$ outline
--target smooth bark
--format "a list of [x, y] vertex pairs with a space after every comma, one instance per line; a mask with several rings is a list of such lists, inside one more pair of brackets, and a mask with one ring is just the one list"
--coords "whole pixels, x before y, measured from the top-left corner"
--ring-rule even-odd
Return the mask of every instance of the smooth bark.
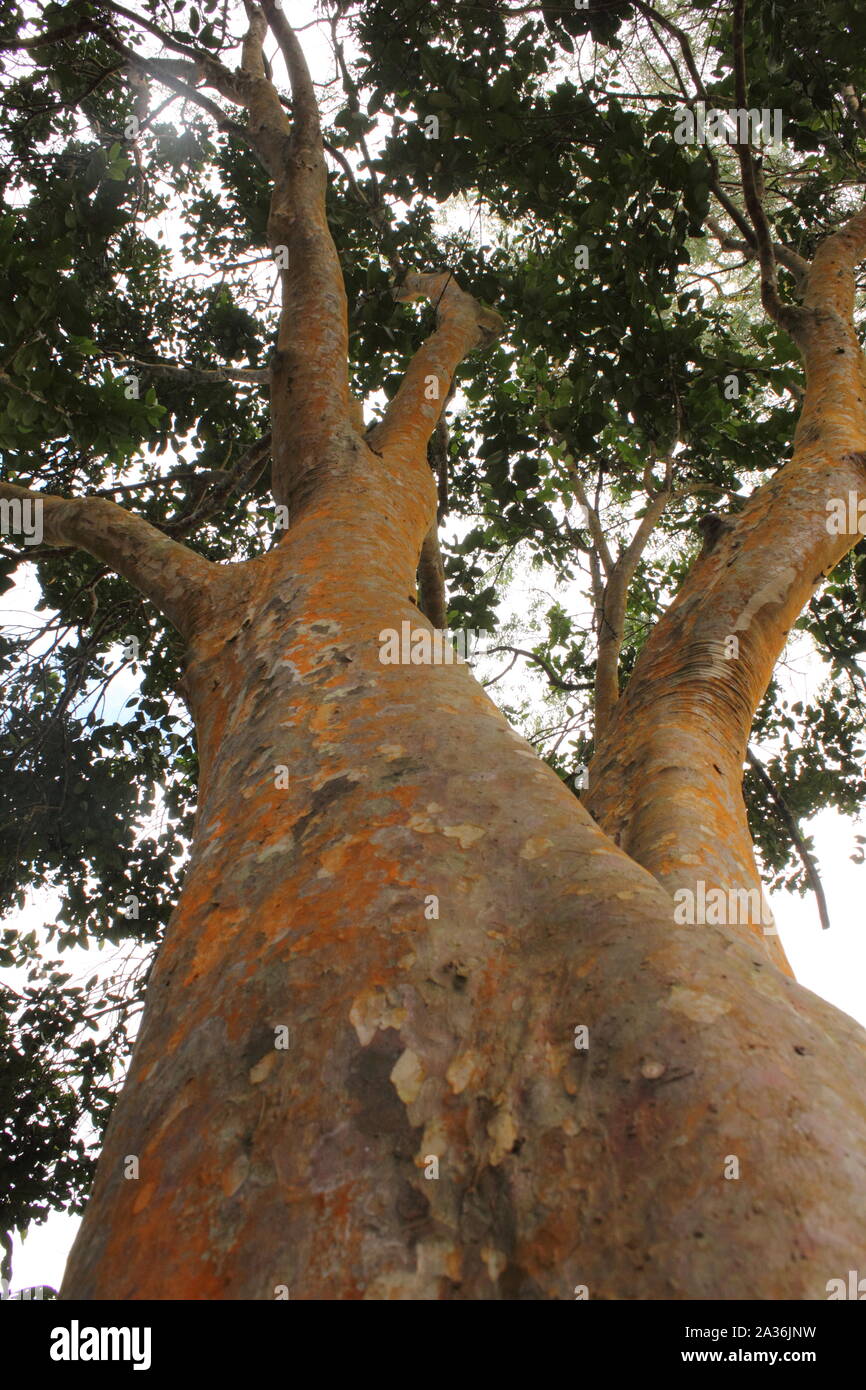
[[[723, 927], [673, 927], [671, 899], [649, 874], [615, 846], [492, 705], [464, 666], [383, 665], [378, 632], [425, 621], [403, 595], [412, 567], [392, 578], [369, 566], [361, 535], [348, 546], [328, 514], [305, 518], [283, 549], [232, 574], [216, 623], [194, 643], [187, 679], [200, 738], [202, 785], [192, 865], [153, 974], [132, 1068], [110, 1126], [96, 1186], [66, 1273], [65, 1298], [272, 1298], [286, 1285], [292, 1298], [570, 1298], [581, 1283], [593, 1298], [823, 1298], [827, 1279], [856, 1267], [862, 1245], [866, 1142], [863, 1030], [783, 975], [751, 944]], [[359, 583], [334, 585], [324, 561], [339, 554]], [[124, 1177], [124, 1158], [140, 1158], [138, 1181]], [[277, 767], [290, 768], [288, 788], [274, 785]], [[275, 1046], [281, 1025], [292, 1032], [288, 1050]], [[725, 1179], [733, 1156], [740, 1177]]]
[[[297, 41], [273, 0], [253, 6], [238, 72], [208, 61], [131, 59], [252, 144], [274, 181], [268, 244], [286, 252], [278, 342], [271, 373], [273, 492], [291, 518], [278, 547], [247, 563], [215, 567], [105, 499], [44, 499], [48, 543], [80, 545], [131, 579], [186, 637], [185, 692], [194, 716], [202, 776], [189, 871], [150, 979], [142, 1025], [62, 1291], [73, 1299], [345, 1298], [572, 1299], [577, 1285], [599, 1299], [818, 1298], [862, 1258], [866, 1175], [866, 1033], [793, 981], [773, 940], [746, 927], [677, 926], [673, 893], [698, 883], [745, 889], [758, 882], [740, 789], [750, 722], [791, 624], [819, 580], [856, 540], [828, 534], [825, 501], [863, 486], [863, 367], [852, 322], [853, 268], [865, 248], [862, 216], [818, 251], [802, 306], [786, 316], [803, 347], [809, 385], [793, 461], [755, 497], [715, 547], [700, 559], [620, 697], [613, 651], [606, 660], [606, 725], [591, 773], [592, 817], [496, 709], [462, 663], [386, 660], [388, 633], [433, 633], [409, 597], [438, 500], [426, 448], [461, 361], [503, 327], [444, 271], [406, 277], [397, 295], [433, 299], [438, 319], [380, 423], [368, 432], [348, 392], [346, 295], [324, 211], [326, 175], [312, 85]], [[262, 61], [267, 21], [284, 57], [292, 90], [291, 123]], [[243, 126], [190, 84], [194, 78], [240, 109]], [[728, 636], [739, 638], [737, 659], [723, 656]]]

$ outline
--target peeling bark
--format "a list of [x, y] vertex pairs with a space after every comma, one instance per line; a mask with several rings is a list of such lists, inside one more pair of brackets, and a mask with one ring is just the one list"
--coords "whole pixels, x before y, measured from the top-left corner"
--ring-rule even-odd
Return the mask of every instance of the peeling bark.
[[[819, 1298], [834, 1271], [856, 1266], [862, 1248], [866, 1118], [861, 1082], [866, 1046], [858, 1026], [784, 976], [726, 928], [674, 928], [671, 899], [651, 876], [615, 846], [489, 701], [464, 665], [402, 666], [379, 662], [379, 630], [424, 621], [398, 590], [349, 554], [359, 588], [336, 591], [321, 562], [332, 528], [308, 518], [288, 548], [236, 569], [219, 622], [194, 642], [187, 679], [199, 732], [203, 782], [191, 866], [153, 973], [130, 1074], [110, 1126], [93, 1196], [67, 1270], [65, 1298], [269, 1298], [284, 1284], [295, 1299], [569, 1299], [580, 1282], [597, 1298]], [[127, 1154], [140, 1157], [139, 1181], [122, 1176]], [[741, 1181], [724, 1181], [727, 1156], [739, 1157]], [[291, 769], [287, 789], [275, 788], [275, 766]], [[274, 1047], [280, 1025], [291, 1030], [291, 1048]], [[588, 1048], [574, 1046], [579, 1026], [589, 1028]]]
[[[571, 1299], [578, 1283], [597, 1299], [823, 1298], [827, 1281], [862, 1262], [866, 1173], [866, 1033], [790, 979], [747, 930], [677, 924], [673, 893], [699, 880], [742, 888], [758, 881], [739, 787], [750, 723], [790, 624], [820, 578], [854, 542], [824, 527], [826, 497], [864, 488], [863, 366], [850, 321], [851, 270], [866, 234], [858, 219], [818, 252], [795, 324], [809, 379], [795, 456], [696, 566], [610, 713], [590, 775], [593, 818], [494, 707], [463, 663], [403, 664], [383, 660], [383, 633], [431, 626], [408, 599], [438, 498], [425, 450], [461, 360], [503, 326], [444, 272], [409, 276], [398, 293], [436, 302], [437, 328], [416, 354], [383, 420], [367, 433], [347, 392], [345, 290], [324, 214], [325, 172], [312, 88], [298, 44], [273, 0], [250, 5], [240, 72], [202, 69], [202, 78], [247, 111], [247, 137], [274, 177], [269, 244], [289, 248], [272, 390], [273, 496], [290, 505], [291, 523], [275, 550], [244, 564], [214, 566], [102, 499], [44, 499], [48, 543], [80, 545], [131, 578], [185, 634], [187, 690], [202, 768], [197, 819], [186, 883], [151, 974], [142, 1025], [62, 1291], [67, 1299], [268, 1299], [285, 1286], [293, 1299]], [[266, 18], [286, 60], [294, 97], [291, 127], [262, 62]], [[723, 657], [729, 635], [740, 642], [736, 661]]]

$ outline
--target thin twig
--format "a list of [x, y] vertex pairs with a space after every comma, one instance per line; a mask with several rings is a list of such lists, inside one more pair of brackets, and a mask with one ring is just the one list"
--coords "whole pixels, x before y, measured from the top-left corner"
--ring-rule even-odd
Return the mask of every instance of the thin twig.
[[751, 749], [747, 748], [746, 757], [750, 766], [778, 809], [779, 813], [791, 836], [793, 846], [797, 852], [805, 869], [811, 887], [815, 895], [822, 927], [825, 931], [831, 926], [824, 890], [815, 864], [807, 848], [799, 828], [795, 815], [774, 784], [766, 769]]

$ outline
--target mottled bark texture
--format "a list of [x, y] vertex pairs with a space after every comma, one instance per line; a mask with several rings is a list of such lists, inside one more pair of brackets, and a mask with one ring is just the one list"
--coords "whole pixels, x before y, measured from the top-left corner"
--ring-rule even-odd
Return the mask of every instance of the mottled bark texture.
[[[759, 886], [741, 789], [742, 771], [752, 721], [793, 623], [823, 579], [860, 538], [856, 531], [838, 533], [828, 524], [830, 502], [866, 491], [866, 372], [854, 325], [854, 270], [866, 251], [866, 211], [822, 243], [806, 278], [802, 306], [787, 308], [783, 316], [801, 351], [806, 369], [806, 390], [791, 459], [721, 531], [715, 544], [703, 551], [672, 606], [653, 631], [606, 726], [590, 770], [589, 809], [606, 831], [668, 889], [693, 888], [698, 881], [725, 891]], [[787, 969], [775, 937], [763, 936], [769, 949]]]
[[[459, 361], [501, 326], [444, 272], [410, 278], [399, 293], [435, 300], [439, 326], [414, 359], [383, 421], [366, 434], [346, 390], [345, 294], [323, 213], [324, 168], [311, 88], [293, 36], [272, 0], [251, 13], [241, 75], [211, 74], [212, 85], [247, 105], [249, 130], [275, 180], [271, 243], [290, 248], [273, 390], [274, 494], [292, 507], [281, 545], [255, 561], [218, 568], [172, 547], [162, 591], [140, 553], [138, 523], [111, 512], [117, 566], [184, 626], [188, 655], [185, 681], [201, 754], [201, 792], [189, 874], [151, 976], [142, 1026], [62, 1292], [67, 1299], [343, 1298], [572, 1299], [576, 1285], [603, 1299], [825, 1298], [826, 1282], [864, 1265], [866, 1169], [866, 1036], [851, 1020], [792, 981], [760, 927], [676, 926], [672, 893], [697, 881], [745, 888], [757, 881], [739, 785], [750, 722], [791, 623], [819, 579], [857, 538], [827, 534], [825, 499], [863, 488], [863, 378], [847, 287], [862, 250], [862, 219], [823, 246], [799, 320], [809, 384], [795, 455], [696, 566], [621, 698], [610, 679], [608, 722], [592, 772], [592, 817], [505, 721], [463, 664], [394, 664], [381, 660], [383, 631], [430, 628], [411, 601], [421, 547], [436, 517], [436, 490], [425, 449]], [[110, 562], [105, 509], [82, 503], [49, 539], [83, 545]], [[287, 59], [295, 124], [289, 128], [260, 63], [265, 16]], [[179, 611], [174, 584], [190, 597]]]
[[[194, 851], [185, 888], [149, 984], [146, 1015], [63, 1289], [67, 1298], [271, 1298], [285, 1285], [293, 1298], [570, 1298], [579, 1283], [595, 1298], [822, 1298], [826, 1280], [862, 1261], [866, 1119], [863, 1033], [853, 1022], [781, 974], [754, 945], [719, 927], [673, 928], [671, 900], [655, 880], [614, 845], [492, 705], [464, 666], [382, 665], [379, 629], [424, 622], [394, 581], [383, 579], [360, 535], [345, 555], [359, 585], [335, 586], [322, 555], [341, 553], [336, 515], [300, 525], [289, 547], [245, 568], [246, 592], [233, 601], [227, 585], [216, 620], [192, 646], [188, 675], [204, 770]], [[124, 1178], [124, 1157], [139, 1157], [139, 1180]], [[290, 768], [287, 790], [274, 786], [277, 766]], [[740, 1180], [725, 1180], [731, 1155], [739, 1159]], [[589, 1027], [588, 1048], [575, 1047], [578, 1026]], [[276, 1047], [279, 1027], [290, 1029], [291, 1047]]]

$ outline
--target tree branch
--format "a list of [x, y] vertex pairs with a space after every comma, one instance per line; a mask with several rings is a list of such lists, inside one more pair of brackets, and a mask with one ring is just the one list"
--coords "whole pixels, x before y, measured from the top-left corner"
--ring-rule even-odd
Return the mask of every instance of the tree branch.
[[[208, 84], [238, 105], [245, 105], [244, 98], [237, 75], [207, 51], [183, 43], [145, 16], [136, 14], [114, 0], [98, 0], [100, 8], [125, 19], [159, 39], [165, 47], [184, 56], [188, 61], [183, 68], [176, 64], [174, 71], [176, 77], [207, 80]], [[99, 31], [103, 37], [115, 46], [116, 35]], [[156, 59], [166, 72], [170, 70], [167, 65], [170, 60]]]
[[841, 98], [846, 109], [862, 132], [866, 133], [866, 111], [860, 98], [851, 84], [843, 84], [841, 91]]
[[[213, 118], [218, 128], [241, 138], [246, 142], [252, 143], [252, 133], [226, 115], [219, 106], [196, 87], [178, 77], [177, 72], [181, 65], [181, 60], [176, 60], [145, 57], [131, 49], [113, 34], [102, 32], [102, 37], [122, 56], [131, 67], [145, 73], [198, 106]], [[191, 78], [198, 78], [200, 74], [196, 67], [190, 63], [188, 74]]]
[[166, 47], [171, 49], [196, 62], [199, 56], [199, 51], [181, 42], [168, 32], [143, 15], [135, 13], [113, 0], [97, 0], [98, 7], [131, 22], [137, 27], [145, 30], [158, 39]]
[[13, 41], [0, 41], [0, 51], [15, 51], [19, 50], [30, 51], [42, 46], [62, 42], [69, 38], [78, 36], [89, 27], [89, 20], [83, 16], [77, 22], [62, 26], [28, 39], [17, 38]]
[[482, 307], [472, 296], [461, 290], [451, 272], [410, 273], [393, 294], [401, 303], [426, 298], [436, 301], [437, 327], [412, 358], [397, 392], [387, 407], [383, 420], [367, 434], [369, 446], [379, 452], [392, 450], [409, 459], [416, 457], [425, 449], [449, 394], [455, 369], [470, 350], [491, 344], [504, 330], [504, 322], [496, 312]]
[[156, 604], [183, 636], [189, 636], [193, 630], [215, 566], [183, 545], [171, 539], [142, 518], [101, 497], [64, 498], [0, 482], [0, 499], [28, 501], [40, 507], [43, 536], [47, 544], [56, 547], [76, 547], [84, 550], [116, 571]]
[[[798, 320], [791, 308], [783, 303], [778, 292], [775, 256], [769, 225], [758, 188], [752, 149], [748, 140], [742, 140], [735, 145], [740, 167], [744, 199], [755, 233], [757, 255], [761, 274], [761, 301], [767, 313], [774, 321], [794, 335]], [[735, 98], [739, 109], [746, 110], [748, 106], [744, 34], [745, 0], [733, 0], [733, 58], [735, 81]]]
[[707, 93], [693, 53], [688, 35], [672, 21], [660, 13], [643, 0], [635, 0], [636, 8], [650, 21], [654, 20], [677, 40], [696, 91], [700, 99], [707, 101]]
[[[271, 402], [273, 445], [272, 483], [275, 500], [297, 510], [297, 491], [310, 488], [334, 462], [334, 446], [352, 434], [354, 426], [348, 379], [348, 315], [342, 272], [325, 213], [327, 173], [314, 89], [300, 44], [274, 0], [260, 7], [245, 0], [250, 28], [244, 44], [243, 68], [249, 82], [251, 127], [258, 149], [265, 151], [274, 182], [268, 224], [268, 240], [273, 252], [286, 254], [281, 267], [282, 304], [272, 373]], [[292, 123], [290, 127], [275, 87], [265, 73], [262, 45], [269, 24], [286, 64], [292, 91]]]
[[821, 242], [812, 261], [807, 289], [804, 298], [804, 305], [811, 309], [831, 309], [847, 323], [853, 324], [855, 301], [855, 270], [866, 254], [866, 204], [837, 231], [830, 234]]
[[553, 686], [558, 689], [567, 692], [579, 690], [593, 690], [593, 682], [574, 683], [565, 681], [559, 676], [545, 659], [530, 651], [505, 644], [495, 646], [485, 649], [485, 654], [491, 654], [497, 652], [510, 652], [518, 656], [522, 656], [540, 666]]
[[590, 504], [589, 498], [572, 454], [567, 450], [564, 438], [545, 417], [543, 422], [554, 441], [561, 451], [561, 457], [579, 504], [582, 508], [591, 537], [605, 575], [611, 575], [615, 563], [602, 528], [598, 510]]
[[418, 607], [436, 629], [444, 630], [447, 625], [447, 608], [444, 569], [438, 535], [438, 527], [435, 521], [426, 536], [422, 546], [418, 569]]
[[[372, 157], [364, 133], [359, 133], [358, 141], [372, 186], [374, 198], [372, 203], [357, 185], [351, 173], [349, 177], [355, 188], [356, 193], [368, 208], [371, 220], [382, 236], [384, 242], [392, 242], [382, 247], [393, 274], [401, 281], [407, 270], [401, 263], [393, 246], [390, 215], [384, 200]], [[344, 50], [337, 33], [338, 15], [334, 14], [331, 18], [332, 45], [350, 112], [360, 113], [360, 102], [358, 89], [351, 76], [345, 58]], [[326, 144], [326, 148], [340, 159], [338, 152]], [[344, 168], [350, 169], [346, 160]]]
[[[310, 73], [302, 48], [293, 30], [289, 25], [276, 0], [263, 0], [262, 8], [268, 24], [277, 41], [285, 62], [291, 86], [293, 109], [292, 142], [296, 149], [305, 149], [321, 156], [321, 131], [318, 106]], [[247, 5], [248, 12], [255, 7]]]
[[815, 862], [810, 854], [800, 831], [796, 817], [774, 784], [765, 767], [749, 746], [746, 751], [746, 759], [776, 806], [785, 825], [789, 832], [793, 846], [800, 858], [815, 896], [822, 928], [828, 930], [831, 924], [825, 895]]
[[121, 354], [106, 352], [104, 355], [113, 361], [134, 367], [156, 378], [172, 379], [193, 384], [214, 384], [225, 383], [248, 384], [267, 384], [270, 380], [270, 368], [191, 368], [164, 362], [150, 362]]
[[[773, 241], [772, 246], [776, 261], [792, 272], [797, 282], [798, 290], [803, 291], [811, 264], [797, 253], [780, 243]], [[708, 217], [705, 223], [718, 240], [722, 250], [744, 254], [750, 260], [755, 259], [758, 254], [754, 241], [738, 240], [723, 229], [716, 219]]]
[[598, 741], [605, 731], [620, 696], [619, 668], [629, 587], [635, 571], [651, 534], [672, 495], [672, 462], [670, 455], [666, 460], [665, 482], [662, 487], [650, 496], [647, 508], [627, 548], [617, 557], [603, 590], [598, 632], [598, 653], [595, 687], [595, 737]]
[[436, 480], [437, 494], [437, 505], [436, 522], [441, 525], [449, 510], [449, 448], [450, 438], [446, 410], [455, 392], [456, 381], [452, 378], [452, 384], [442, 404], [442, 408], [439, 418], [427, 444], [427, 459]]
[[267, 31], [267, 24], [263, 13], [259, 6], [247, 3], [246, 8], [249, 24], [242, 46], [241, 83], [249, 116], [251, 138], [262, 161], [274, 180], [275, 191], [288, 175], [288, 151], [290, 139], [290, 123], [266, 67], [263, 46]]
[[230, 496], [247, 491], [256, 483], [270, 460], [272, 445], [271, 433], [267, 433], [255, 441], [245, 452], [226, 478], [209, 490], [191, 512], [166, 523], [166, 530], [174, 535], [181, 535], [187, 533], [219, 510]]
[[[671, 63], [687, 105], [692, 108], [696, 98], [710, 105], [709, 97], [693, 53], [688, 35], [682, 29], [643, 0], [636, 0], [636, 7], [650, 21], [654, 20], [677, 40], [697, 95], [695, 99], [689, 98], [685, 85], [675, 65]], [[710, 186], [719, 203], [743, 235], [747, 246], [757, 254], [757, 237], [748, 220], [722, 187], [719, 164], [711, 146], [705, 145], [704, 152], [710, 171]]]

